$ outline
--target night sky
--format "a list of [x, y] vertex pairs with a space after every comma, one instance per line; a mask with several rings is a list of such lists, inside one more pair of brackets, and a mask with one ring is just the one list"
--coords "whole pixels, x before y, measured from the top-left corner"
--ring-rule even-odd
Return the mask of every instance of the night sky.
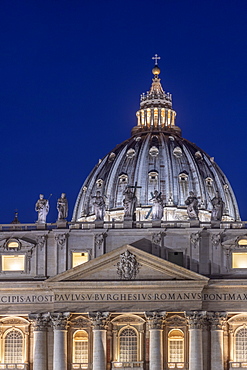
[[247, 173], [246, 169], [247, 137], [247, 0], [213, 0], [158, 0], [154, 1], [120, 0], [91, 1], [79, 0], [0, 0], [0, 106], [1, 146], [0, 223], [8, 223], [13, 220], [14, 210], [18, 209], [20, 222], [36, 222], [37, 216], [33, 206], [42, 192], [46, 198], [52, 193], [48, 222], [54, 222], [57, 216], [56, 201], [62, 192], [66, 192], [70, 209], [69, 216], [70, 220], [77, 195], [84, 180], [98, 160], [130, 136], [131, 129], [136, 123], [135, 114], [139, 107], [140, 94], [147, 91], [151, 84], [153, 63], [152, 58], [155, 53], [160, 55], [161, 80], [164, 90], [173, 94], [173, 107], [177, 113], [177, 125], [182, 129], [183, 137], [195, 143], [213, 157], [228, 177], [236, 195], [242, 219], [247, 221]]

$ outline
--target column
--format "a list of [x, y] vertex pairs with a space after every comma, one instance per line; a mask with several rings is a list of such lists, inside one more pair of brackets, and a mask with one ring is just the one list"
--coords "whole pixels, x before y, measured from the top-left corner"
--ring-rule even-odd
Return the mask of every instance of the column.
[[186, 312], [186, 314], [189, 326], [189, 370], [203, 370], [203, 356], [202, 335], [202, 328], [204, 321], [206, 312], [202, 311], [188, 311], [190, 312]]
[[62, 313], [55, 313], [51, 314], [51, 318], [53, 326], [54, 332], [54, 342], [53, 363], [53, 370], [67, 370], [67, 332], [68, 322], [70, 315], [70, 313], [66, 312]]
[[47, 368], [47, 326], [49, 319], [49, 314], [47, 313], [45, 314], [30, 314], [29, 317], [33, 324], [34, 339], [33, 358], [33, 369], [36, 370], [43, 370]]
[[89, 316], [93, 324], [93, 370], [106, 370], [106, 336], [107, 330], [106, 332], [107, 321], [109, 314], [109, 312], [93, 312], [89, 314]]
[[211, 325], [211, 369], [214, 370], [224, 370], [224, 339], [223, 341], [224, 335], [224, 326], [226, 322], [226, 316], [227, 316], [225, 312], [208, 312], [208, 318]]
[[150, 338], [149, 349], [149, 368], [152, 370], [163, 370], [164, 366], [163, 351], [163, 330], [162, 326], [163, 324], [163, 320], [166, 314], [166, 312], [162, 311], [164, 312], [146, 312], [145, 315], [148, 321], [149, 325]]

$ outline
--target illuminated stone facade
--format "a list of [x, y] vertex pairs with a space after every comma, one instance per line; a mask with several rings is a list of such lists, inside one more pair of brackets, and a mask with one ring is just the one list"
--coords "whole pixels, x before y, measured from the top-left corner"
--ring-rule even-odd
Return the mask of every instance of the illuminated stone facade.
[[86, 369], [101, 370], [120, 369], [159, 370], [178, 369], [201, 370], [245, 369], [247, 365], [247, 238], [244, 222], [240, 221], [237, 204], [232, 189], [224, 174], [206, 153], [180, 136], [180, 129], [176, 126], [171, 94], [165, 93], [160, 83], [158, 66], [155, 65], [153, 82], [149, 93], [142, 95], [137, 125], [132, 132], [132, 137], [111, 151], [95, 168], [83, 184], [76, 203], [72, 223], [61, 219], [55, 224], [19, 224], [1, 225], [0, 258], [0, 369], [57, 370]]

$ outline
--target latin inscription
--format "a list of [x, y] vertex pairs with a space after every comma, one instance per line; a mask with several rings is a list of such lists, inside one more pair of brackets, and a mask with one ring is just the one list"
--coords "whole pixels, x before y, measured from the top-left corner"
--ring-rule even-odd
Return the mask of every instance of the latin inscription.
[[247, 293], [199, 293], [187, 292], [179, 293], [165, 292], [163, 293], [84, 293], [65, 293], [61, 294], [57, 293], [53, 294], [37, 295], [0, 295], [0, 304], [45, 304], [50, 303], [73, 302], [152, 302], [183, 301], [247, 301]]

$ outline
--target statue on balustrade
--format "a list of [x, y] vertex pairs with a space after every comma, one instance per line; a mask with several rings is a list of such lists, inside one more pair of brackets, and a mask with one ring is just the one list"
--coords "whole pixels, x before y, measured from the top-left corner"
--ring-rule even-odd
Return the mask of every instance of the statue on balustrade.
[[224, 206], [225, 204], [220, 196], [218, 191], [216, 191], [216, 195], [215, 196], [211, 201], [213, 207], [211, 215], [211, 221], [221, 221], [223, 214]]
[[198, 216], [199, 212], [198, 207], [198, 197], [196, 197], [193, 191], [191, 191], [189, 192], [189, 196], [186, 200], [185, 203], [187, 206], [187, 213], [190, 219], [198, 220]]
[[161, 220], [163, 216], [163, 201], [162, 196], [161, 198], [162, 193], [155, 190], [153, 194], [153, 192], [151, 192], [151, 196], [152, 196], [150, 200], [148, 201], [152, 201], [153, 204], [152, 209], [152, 219], [155, 220]]
[[130, 186], [127, 186], [123, 193], [124, 197], [123, 201], [124, 209], [124, 217], [131, 218], [133, 219], [135, 215], [136, 206], [137, 198], [135, 194], [135, 191], [132, 191]]
[[68, 215], [68, 202], [65, 193], [62, 193], [60, 198], [57, 201], [58, 219], [58, 221], [62, 221], [66, 219]]
[[96, 191], [96, 195], [91, 197], [93, 200], [93, 207], [95, 216], [97, 221], [101, 221], [104, 220], [105, 208], [105, 200], [103, 196], [102, 196], [100, 191]]
[[44, 195], [42, 194], [40, 194], [39, 198], [35, 205], [35, 211], [38, 212], [38, 220], [35, 222], [40, 223], [46, 223], [46, 218], [49, 211], [49, 199], [44, 199]]

